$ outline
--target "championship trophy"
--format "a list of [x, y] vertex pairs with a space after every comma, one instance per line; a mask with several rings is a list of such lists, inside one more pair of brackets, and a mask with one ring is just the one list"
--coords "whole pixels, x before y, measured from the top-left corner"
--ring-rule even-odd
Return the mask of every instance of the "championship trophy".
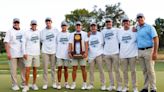
[[74, 42], [73, 46], [74, 44], [73, 49], [72, 55], [74, 59], [83, 59], [83, 56], [84, 52], [82, 50], [82, 39], [81, 34], [74, 34]]

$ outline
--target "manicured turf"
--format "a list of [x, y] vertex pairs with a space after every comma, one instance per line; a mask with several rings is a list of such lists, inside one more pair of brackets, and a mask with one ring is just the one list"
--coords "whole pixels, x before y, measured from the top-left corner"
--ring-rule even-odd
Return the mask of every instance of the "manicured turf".
[[[48, 90], [45, 90], [47, 91], [41, 89], [41, 88], [43, 84], [42, 77], [41, 73], [37, 80], [37, 85], [39, 86], [40, 90], [37, 92], [56, 92], [54, 91], [59, 92], [100, 92], [100, 88], [101, 84], [100, 85], [99, 73], [97, 72], [95, 72], [95, 88], [92, 90], [84, 90], [86, 91], [79, 89], [81, 88], [82, 80], [81, 73], [79, 70], [77, 77], [77, 86], [76, 90], [67, 90], [64, 88], [63, 88], [60, 90], [54, 89], [50, 87], [49, 86]], [[0, 78], [0, 84], [1, 84], [0, 88], [0, 92], [14, 92], [11, 89], [11, 84], [10, 75], [8, 74], [4, 74], [2, 75], [1, 73]], [[163, 79], [164, 73], [163, 71], [156, 71], [157, 80], [157, 84], [158, 92], [163, 92], [164, 90], [164, 86], [163, 88], [164, 82], [164, 77]], [[138, 87], [140, 90], [143, 86], [143, 76], [141, 71], [137, 71]], [[105, 73], [107, 81], [106, 85], [108, 86], [109, 84], [108, 80], [108, 76], [107, 72]], [[69, 83], [71, 83], [71, 73], [69, 73]], [[130, 86], [130, 90], [131, 90], [132, 90], [131, 83], [131, 81], [129, 82]], [[35, 92], [37, 91], [33, 91], [31, 90], [28, 92]], [[18, 75], [18, 77], [20, 83], [20, 78]], [[49, 82], [49, 84], [51, 87], [51, 82]], [[50, 81], [50, 75], [49, 77], [49, 81]], [[62, 83], [63, 85], [63, 81], [62, 79]], [[17, 91], [20, 92], [22, 91]], [[129, 91], [131, 92], [133, 91], [131, 91]], [[130, 80], [130, 77], [129, 78]]]
[[[52, 82], [49, 82], [49, 86], [48, 90], [42, 90], [41, 88], [43, 84], [43, 80], [42, 75], [43, 71], [42, 70], [42, 64], [41, 67], [39, 69], [39, 76], [37, 80], [37, 84], [39, 87], [39, 91], [34, 91], [30, 90], [29, 92], [100, 92], [100, 88], [101, 84], [100, 82], [98, 70], [96, 68], [95, 77], [95, 88], [91, 90], [81, 90], [82, 80], [81, 72], [82, 71], [78, 70], [77, 81], [77, 86], [76, 90], [70, 90], [63, 88], [60, 90], [55, 89], [51, 88], [51, 83]], [[8, 61], [7, 61], [5, 56], [7, 55], [5, 54], [1, 54], [0, 57], [0, 86], [1, 84], [0, 88], [0, 92], [16, 92], [11, 90], [11, 83], [9, 71]], [[155, 67], [157, 80], [157, 84], [158, 92], [164, 92], [164, 86], [163, 88], [164, 82], [164, 63], [163, 61], [161, 62], [156, 62]], [[143, 86], [143, 77], [142, 72], [140, 66], [140, 64], [137, 64], [137, 77], [138, 85], [138, 89], [141, 89]], [[108, 87], [109, 85], [109, 80], [107, 70], [106, 71], [106, 66], [104, 65], [105, 66], [104, 70], [105, 68], [106, 84]], [[69, 73], [69, 82], [70, 84], [72, 80], [71, 75], [71, 68], [70, 66]], [[131, 81], [129, 81], [130, 89], [130, 90], [132, 90]], [[19, 82], [20, 84], [21, 80], [20, 82], [20, 76], [18, 76]], [[50, 81], [51, 81], [50, 78], [51, 79], [49, 74], [49, 80]], [[88, 73], [88, 78], [89, 78], [89, 74]], [[62, 83], [63, 85], [63, 81], [62, 79]], [[18, 91], [18, 92], [22, 92], [20, 91], [22, 90]], [[86, 81], [88, 82], [89, 79]], [[108, 92], [106, 91], [105, 91], [103, 92]], [[87, 69], [88, 71], [88, 66]], [[130, 72], [129, 75], [130, 76]], [[128, 78], [130, 79], [130, 77]], [[129, 91], [131, 92], [133, 91], [131, 91]]]

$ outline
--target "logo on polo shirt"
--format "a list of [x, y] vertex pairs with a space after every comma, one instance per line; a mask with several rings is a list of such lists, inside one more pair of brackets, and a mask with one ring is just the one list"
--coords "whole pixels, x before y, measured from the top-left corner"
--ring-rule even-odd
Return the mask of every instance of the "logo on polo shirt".
[[60, 38], [59, 42], [63, 44], [67, 44], [68, 42], [69, 41], [67, 37], [62, 37], [64, 38]]
[[90, 40], [90, 44], [89, 45], [94, 48], [97, 47], [98, 44], [100, 43], [97, 37], [92, 37]]
[[112, 37], [113, 35], [114, 37], [114, 33], [112, 32], [107, 33], [105, 35], [105, 39], [106, 39], [110, 40]]
[[16, 40], [18, 40], [21, 44], [22, 42], [22, 38], [23, 38], [22, 34], [18, 34], [17, 36], [16, 34]]
[[129, 35], [125, 36], [123, 36], [122, 39], [123, 42], [127, 44], [128, 42], [129, 44], [129, 41], [133, 38]]
[[48, 33], [46, 36], [46, 40], [50, 42], [55, 38], [53, 37], [55, 37], [53, 33]]
[[33, 43], [37, 43], [39, 39], [38, 35], [34, 34], [33, 36], [32, 34], [31, 40]]

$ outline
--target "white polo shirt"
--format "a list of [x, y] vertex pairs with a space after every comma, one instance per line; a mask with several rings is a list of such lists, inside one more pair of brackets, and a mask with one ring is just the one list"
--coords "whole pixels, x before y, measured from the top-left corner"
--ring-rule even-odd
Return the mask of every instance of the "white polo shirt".
[[107, 29], [106, 28], [101, 31], [103, 35], [104, 41], [104, 55], [109, 55], [118, 54], [119, 52], [119, 46], [118, 35], [119, 29], [115, 28]]
[[96, 34], [91, 34], [89, 38], [89, 52], [88, 56], [89, 60], [95, 59], [96, 57], [102, 54], [103, 54], [103, 45], [104, 41], [103, 40], [103, 36], [101, 32], [96, 32]]
[[16, 30], [13, 28], [9, 30], [8, 30], [4, 39], [4, 42], [9, 43], [10, 47], [10, 50], [11, 58], [16, 58], [23, 57], [23, 41], [24, 31], [22, 30]]
[[57, 48], [56, 57], [59, 58], [64, 59], [68, 59], [69, 58], [68, 55], [68, 47], [69, 43], [67, 42], [69, 42], [70, 34], [68, 31], [66, 32], [59, 32], [59, 34], [57, 36]]
[[120, 55], [119, 53], [120, 57], [121, 58], [129, 58], [137, 56], [138, 54], [137, 42], [136, 37], [136, 32], [132, 32], [132, 31], [131, 27], [130, 29], [125, 31], [126, 30], [122, 29], [119, 31], [118, 37], [119, 35], [120, 49]]
[[29, 29], [31, 30], [27, 30], [25, 33], [25, 40], [23, 45], [24, 47], [24, 54], [31, 55], [40, 55], [40, 31], [38, 30], [32, 31], [34, 30]]
[[39, 36], [41, 36], [42, 48], [42, 53], [51, 54], [55, 54], [56, 52], [56, 38], [59, 31], [56, 29], [52, 29], [54, 28], [48, 29], [46, 28], [41, 31], [41, 35]]

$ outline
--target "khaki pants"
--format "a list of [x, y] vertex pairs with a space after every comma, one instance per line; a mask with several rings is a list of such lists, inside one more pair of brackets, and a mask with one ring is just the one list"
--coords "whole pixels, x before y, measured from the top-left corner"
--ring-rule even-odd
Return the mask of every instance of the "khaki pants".
[[156, 89], [156, 77], [154, 67], [154, 61], [152, 59], [152, 49], [148, 49], [144, 50], [139, 50], [139, 62], [141, 63], [142, 71], [143, 69], [144, 81], [144, 88], [147, 89], [148, 89], [149, 84], [150, 84], [150, 88], [152, 89]]
[[23, 61], [23, 58], [12, 58], [9, 62], [10, 70], [12, 82], [12, 86], [17, 85], [18, 85], [17, 78], [17, 65], [20, 69], [21, 73], [22, 85], [24, 85], [25, 81], [25, 65]]
[[136, 57], [131, 57], [133, 58], [122, 58], [121, 61], [123, 74], [124, 80], [124, 87], [127, 87], [128, 89], [128, 65], [130, 65], [131, 76], [132, 80], [132, 84], [133, 88], [136, 88], [137, 87], [136, 80]]
[[47, 54], [43, 53], [42, 56], [43, 54], [42, 58], [43, 56], [43, 68], [44, 72], [43, 70], [44, 74], [43, 72], [43, 78], [44, 84], [47, 84], [48, 86], [48, 66], [50, 62], [51, 71], [51, 75], [52, 83], [55, 83], [56, 81], [56, 77], [55, 76], [56, 74], [55, 69], [55, 65], [56, 59], [55, 58], [55, 54]]
[[122, 86], [122, 80], [120, 74], [120, 66], [119, 55], [117, 54], [113, 54], [115, 55], [106, 55], [105, 54], [104, 59], [106, 63], [109, 75], [110, 85], [113, 86], [114, 86], [114, 81], [113, 68], [114, 68], [115, 73], [117, 82], [117, 86]]
[[90, 80], [90, 84], [93, 85], [94, 83], [94, 72], [95, 64], [99, 65], [98, 66], [99, 71], [100, 75], [101, 83], [103, 85], [105, 85], [105, 78], [103, 68], [103, 56], [101, 55], [97, 57], [94, 59], [94, 60], [89, 63], [90, 68], [89, 66]]

